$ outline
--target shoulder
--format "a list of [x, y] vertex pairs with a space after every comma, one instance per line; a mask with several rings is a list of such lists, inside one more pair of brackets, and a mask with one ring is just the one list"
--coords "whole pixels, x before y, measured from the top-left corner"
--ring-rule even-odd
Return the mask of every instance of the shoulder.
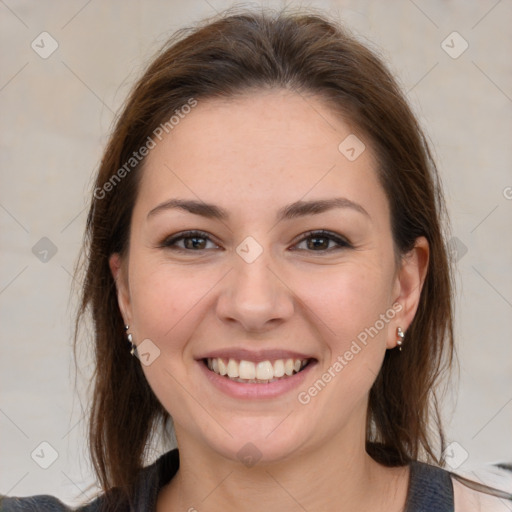
[[486, 494], [468, 487], [454, 479], [453, 485], [454, 489], [454, 494], [455, 512], [504, 512], [506, 506], [502, 500], [498, 497]]
[[95, 500], [89, 504], [79, 508], [71, 508], [55, 497], [48, 495], [38, 495], [27, 497], [12, 497], [0, 496], [0, 512], [56, 512], [94, 512], [100, 510], [99, 504], [99, 500]]
[[463, 474], [459, 472], [455, 473], [443, 468], [414, 460], [411, 464], [410, 480], [406, 512], [440, 511], [453, 512], [501, 512], [511, 509], [506, 506], [512, 504], [512, 470], [506, 465], [481, 466], [475, 470], [467, 471]]
[[468, 512], [500, 512], [512, 509], [512, 466], [504, 464], [499, 465], [488, 465], [469, 470], [463, 472], [451, 473], [452, 478], [455, 507], [455, 512], [461, 511]]
[[408, 512], [424, 512], [428, 511], [449, 512], [453, 512], [453, 487], [449, 472], [439, 467], [418, 461], [412, 461], [410, 465], [410, 471], [409, 486], [405, 511]]
[[[116, 510], [123, 512], [133, 509], [124, 498], [119, 500], [118, 488], [110, 489], [106, 494], [100, 494], [87, 503], [77, 507], [72, 507], [65, 504], [56, 497], [48, 495], [40, 495], [25, 497], [10, 497], [0, 495], [0, 512], [99, 512], [105, 509], [107, 501], [114, 501]], [[156, 505], [158, 493], [163, 486], [169, 482], [179, 468], [179, 455], [177, 449], [173, 449], [162, 455], [150, 465], [143, 468], [139, 474], [134, 493], [132, 497], [135, 510], [153, 510]]]

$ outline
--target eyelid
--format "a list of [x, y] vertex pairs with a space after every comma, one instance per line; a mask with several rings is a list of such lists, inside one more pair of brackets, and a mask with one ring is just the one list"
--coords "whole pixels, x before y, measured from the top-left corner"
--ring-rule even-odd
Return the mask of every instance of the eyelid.
[[[299, 239], [293, 244], [296, 245], [312, 237], [325, 238], [333, 241], [337, 243], [338, 245], [337, 249], [348, 248], [352, 248], [353, 246], [351, 242], [345, 237], [337, 233], [328, 230], [322, 229], [317, 230], [311, 230], [307, 232], [301, 234]], [[328, 249], [321, 251], [306, 251], [313, 253], [317, 252], [321, 254], [322, 253], [332, 252], [332, 249]]]
[[[301, 234], [299, 238], [293, 242], [293, 247], [313, 237], [325, 238], [336, 243], [337, 247], [317, 251], [304, 249], [290, 249], [312, 253], [326, 254], [335, 250], [339, 250], [349, 248], [353, 248], [353, 244], [345, 237], [335, 232], [323, 229], [311, 230]], [[210, 234], [201, 230], [187, 230], [167, 237], [158, 245], [159, 248], [170, 249], [184, 253], [199, 253], [210, 249], [201, 249], [195, 250], [178, 247], [172, 244], [184, 239], [196, 237], [204, 239], [218, 245]]]
[[[199, 230], [185, 230], [187, 231], [180, 232], [164, 238], [162, 242], [157, 247], [164, 248], [170, 248], [172, 243], [175, 243], [183, 239], [196, 237], [199, 238], [203, 238], [217, 245], [219, 245], [212, 239], [212, 235], [206, 232]], [[183, 249], [179, 247], [175, 247], [175, 250], [186, 252], [200, 252], [186, 249]]]

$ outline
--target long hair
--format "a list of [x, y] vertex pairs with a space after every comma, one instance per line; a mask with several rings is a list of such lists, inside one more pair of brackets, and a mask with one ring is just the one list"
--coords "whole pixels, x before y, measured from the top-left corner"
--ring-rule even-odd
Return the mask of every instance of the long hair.
[[155, 138], [155, 130], [162, 124], [170, 129], [170, 119], [193, 101], [212, 98], [227, 98], [259, 89], [287, 89], [300, 94], [313, 94], [325, 100], [370, 141], [377, 157], [379, 178], [389, 201], [393, 239], [397, 258], [411, 250], [417, 238], [424, 235], [430, 245], [430, 259], [418, 309], [406, 334], [407, 348], [403, 352], [388, 351], [369, 396], [366, 442], [367, 452], [384, 465], [400, 465], [418, 459], [442, 464], [443, 435], [436, 393], [438, 381], [452, 363], [454, 350], [452, 298], [453, 280], [444, 231], [445, 207], [438, 174], [425, 137], [397, 83], [380, 58], [338, 24], [317, 13], [261, 12], [242, 11], [223, 15], [176, 34], [154, 58], [132, 90], [116, 122], [97, 173], [87, 220], [82, 262], [85, 273], [76, 323], [75, 348], [80, 324], [87, 312], [92, 316], [95, 360], [94, 385], [89, 421], [89, 447], [94, 467], [103, 490], [119, 488], [118, 500], [129, 500], [137, 474], [144, 465], [148, 441], [158, 428], [167, 425], [171, 419], [148, 385], [138, 360], [130, 355], [117, 299], [116, 288], [109, 266], [109, 256], [114, 253], [127, 254], [130, 222], [145, 159], [133, 160], [133, 155]]

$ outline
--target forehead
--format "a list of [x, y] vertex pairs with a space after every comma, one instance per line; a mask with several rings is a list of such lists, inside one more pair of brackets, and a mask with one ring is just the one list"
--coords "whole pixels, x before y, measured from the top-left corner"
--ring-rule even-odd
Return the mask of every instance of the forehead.
[[[387, 203], [376, 173], [377, 165], [369, 143], [348, 120], [342, 119], [328, 104], [318, 97], [280, 90], [254, 92], [234, 98], [199, 100], [197, 106], [186, 115], [159, 141], [146, 158], [139, 193], [138, 206], [148, 209], [173, 195], [240, 207], [253, 207], [252, 200], [276, 210], [284, 203], [305, 199], [323, 198], [346, 194], [353, 201], [370, 203], [373, 208], [387, 208]], [[346, 154], [347, 145], [354, 148], [354, 152]], [[357, 158], [352, 158], [355, 151]]]

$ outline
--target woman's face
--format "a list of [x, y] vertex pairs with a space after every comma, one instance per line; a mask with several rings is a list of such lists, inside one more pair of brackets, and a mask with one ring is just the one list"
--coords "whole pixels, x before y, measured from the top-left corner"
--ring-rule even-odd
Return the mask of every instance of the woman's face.
[[235, 99], [201, 101], [147, 156], [132, 220], [128, 258], [121, 260], [114, 254], [110, 264], [117, 281], [120, 307], [139, 350], [143, 370], [156, 396], [173, 418], [179, 444], [188, 443], [235, 460], [277, 460], [348, 440], [359, 449], [364, 437], [368, 392], [380, 369], [386, 349], [395, 347], [397, 326], [405, 330], [413, 317], [421, 285], [421, 258], [411, 256], [403, 266], [396, 268], [388, 203], [376, 173], [376, 163], [368, 143], [318, 98], [276, 90], [249, 94]]

